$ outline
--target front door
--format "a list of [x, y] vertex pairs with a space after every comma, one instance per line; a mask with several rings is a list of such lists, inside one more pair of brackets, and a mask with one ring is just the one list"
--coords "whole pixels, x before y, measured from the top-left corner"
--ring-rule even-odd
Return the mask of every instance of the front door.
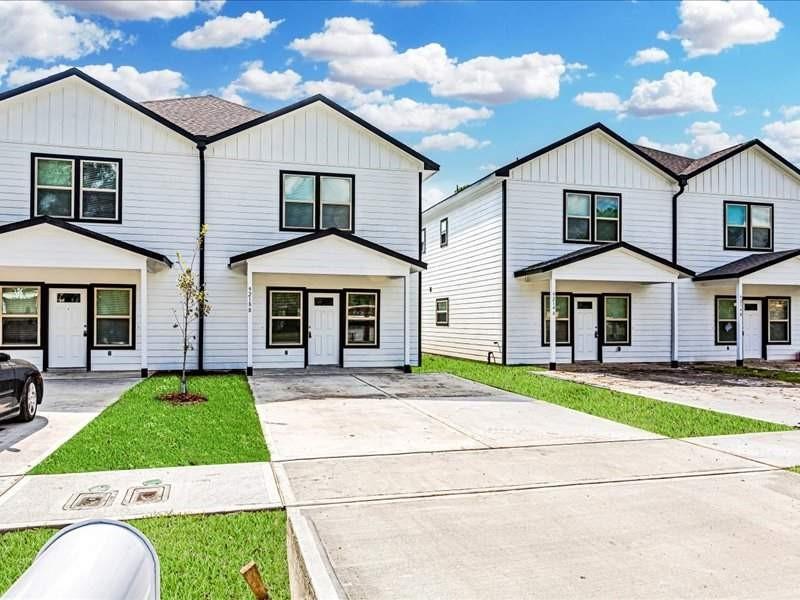
[[757, 300], [744, 300], [744, 319], [743, 323], [744, 353], [744, 358], [761, 358], [762, 354], [762, 322], [761, 301]]
[[308, 349], [308, 365], [337, 365], [339, 361], [339, 345], [340, 341], [339, 322], [339, 293], [310, 292], [308, 296], [309, 314]]
[[87, 336], [87, 290], [72, 288], [51, 288], [49, 294], [49, 351], [48, 360], [50, 368], [86, 368]]
[[574, 358], [576, 361], [585, 360], [598, 360], [598, 348], [597, 299], [593, 297], [580, 297], [576, 296], [574, 299], [574, 320], [575, 324], [574, 339]]

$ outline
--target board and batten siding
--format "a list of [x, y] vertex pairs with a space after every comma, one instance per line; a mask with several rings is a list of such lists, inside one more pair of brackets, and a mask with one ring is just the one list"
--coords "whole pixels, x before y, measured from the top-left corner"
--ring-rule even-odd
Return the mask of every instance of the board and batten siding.
[[[123, 159], [122, 224], [75, 222], [79, 226], [164, 254], [174, 260], [177, 252], [190, 256], [199, 224], [199, 173], [197, 153], [192, 142], [75, 76], [0, 102], [0, 225], [30, 218], [31, 152]], [[175, 369], [181, 365], [181, 342], [173, 327], [173, 310], [179, 306], [176, 287], [177, 267], [149, 274], [149, 365], [151, 369]], [[136, 350], [118, 350], [93, 352], [93, 368], [114, 364], [122, 368], [138, 368], [138, 345]], [[48, 283], [71, 283], [68, 271]], [[109, 283], [100, 271], [90, 283]], [[76, 283], [84, 283], [86, 276], [76, 277]], [[192, 352], [189, 364], [196, 364], [196, 356]]]
[[[422, 257], [428, 264], [428, 270], [422, 275], [422, 335], [424, 352], [454, 356], [485, 361], [490, 351], [498, 362], [502, 362], [502, 192], [501, 185], [498, 181], [494, 186], [452, 208], [434, 208], [423, 215], [423, 225], [426, 229], [426, 252]], [[435, 325], [435, 303], [437, 298], [449, 298], [449, 326]], [[442, 218], [448, 218], [448, 246], [440, 248], [439, 225]]]

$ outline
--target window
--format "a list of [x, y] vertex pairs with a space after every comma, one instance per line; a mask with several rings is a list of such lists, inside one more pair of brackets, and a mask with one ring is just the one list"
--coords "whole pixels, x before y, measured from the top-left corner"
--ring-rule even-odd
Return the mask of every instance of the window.
[[346, 293], [346, 347], [378, 346], [379, 291], [351, 291]]
[[94, 291], [94, 348], [119, 347], [128, 348], [133, 347], [133, 288], [112, 288], [96, 287]]
[[441, 299], [436, 299], [435, 304], [435, 324], [438, 326], [449, 326], [449, 298], [443, 298]]
[[268, 290], [268, 313], [269, 317], [268, 332], [268, 347], [303, 346], [303, 341], [302, 323], [303, 319], [303, 290]]
[[724, 202], [725, 226], [725, 249], [746, 250], [773, 250], [773, 205], [738, 202]]
[[604, 343], [613, 344], [626, 344], [630, 343], [630, 298], [627, 296], [605, 296], [604, 301], [605, 311], [604, 315], [605, 327], [605, 334]]
[[440, 247], [442, 248], [447, 247], [448, 243], [448, 220], [449, 219], [445, 218], [440, 221]]
[[[570, 305], [571, 301], [569, 295], [560, 295], [556, 294], [556, 345], [566, 345], [570, 344], [571, 336], [571, 325], [570, 320], [571, 316]], [[542, 295], [542, 323], [543, 331], [542, 335], [543, 345], [549, 345], [550, 341], [550, 295], [546, 293]]]
[[27, 286], [0, 286], [0, 346], [21, 347], [36, 347], [40, 345], [39, 337], [40, 327], [40, 288]]
[[768, 326], [768, 343], [790, 343], [790, 302], [789, 298], [767, 298], [767, 304]]
[[354, 175], [334, 175], [299, 172], [280, 172], [281, 230], [309, 231], [335, 228], [345, 231], [354, 231]]
[[734, 298], [716, 298], [716, 342], [719, 344], [737, 344], [736, 323], [736, 304]]
[[421, 254], [425, 254], [426, 252], [426, 228], [421, 229], [421, 238], [420, 242], [421, 250]]
[[118, 159], [100, 159], [65, 156], [41, 155], [32, 155], [33, 178], [31, 208], [32, 216], [47, 216], [72, 220], [120, 222], [121, 216], [121, 177], [122, 161]]
[[564, 242], [607, 243], [618, 242], [621, 238], [621, 196], [617, 194], [606, 194], [590, 192], [575, 192], [565, 191], [564, 200]]

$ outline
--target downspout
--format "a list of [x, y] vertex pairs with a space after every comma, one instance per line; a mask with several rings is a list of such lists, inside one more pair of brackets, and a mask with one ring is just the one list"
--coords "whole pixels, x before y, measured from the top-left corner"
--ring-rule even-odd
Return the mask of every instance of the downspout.
[[[205, 206], [205, 159], [206, 141], [204, 137], [199, 137], [197, 147], [199, 158], [199, 226], [201, 230], [206, 223]], [[204, 370], [204, 310], [201, 309], [198, 320], [198, 371], [202, 373]], [[199, 260], [199, 285], [201, 290], [205, 292], [205, 239], [200, 247]]]
[[508, 347], [507, 340], [507, 335], [508, 331], [507, 324], [507, 179], [503, 178], [501, 185], [501, 233], [502, 255], [501, 260], [502, 276], [501, 303], [502, 301], [501, 313], [502, 329], [501, 348], [503, 365], [508, 365], [507, 354]]
[[679, 185], [679, 189], [672, 197], [672, 262], [677, 264], [678, 252], [678, 198], [682, 195], [686, 188], [687, 182], [685, 177], [679, 177], [678, 181]]

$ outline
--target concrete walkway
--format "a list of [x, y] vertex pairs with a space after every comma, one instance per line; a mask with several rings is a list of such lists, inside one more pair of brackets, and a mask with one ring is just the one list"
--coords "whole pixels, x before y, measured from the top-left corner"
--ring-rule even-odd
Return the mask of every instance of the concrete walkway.
[[776, 432], [706, 437], [688, 438], [686, 441], [696, 445], [721, 451], [779, 468], [786, 468], [800, 466], [800, 431], [788, 431], [786, 432]]

